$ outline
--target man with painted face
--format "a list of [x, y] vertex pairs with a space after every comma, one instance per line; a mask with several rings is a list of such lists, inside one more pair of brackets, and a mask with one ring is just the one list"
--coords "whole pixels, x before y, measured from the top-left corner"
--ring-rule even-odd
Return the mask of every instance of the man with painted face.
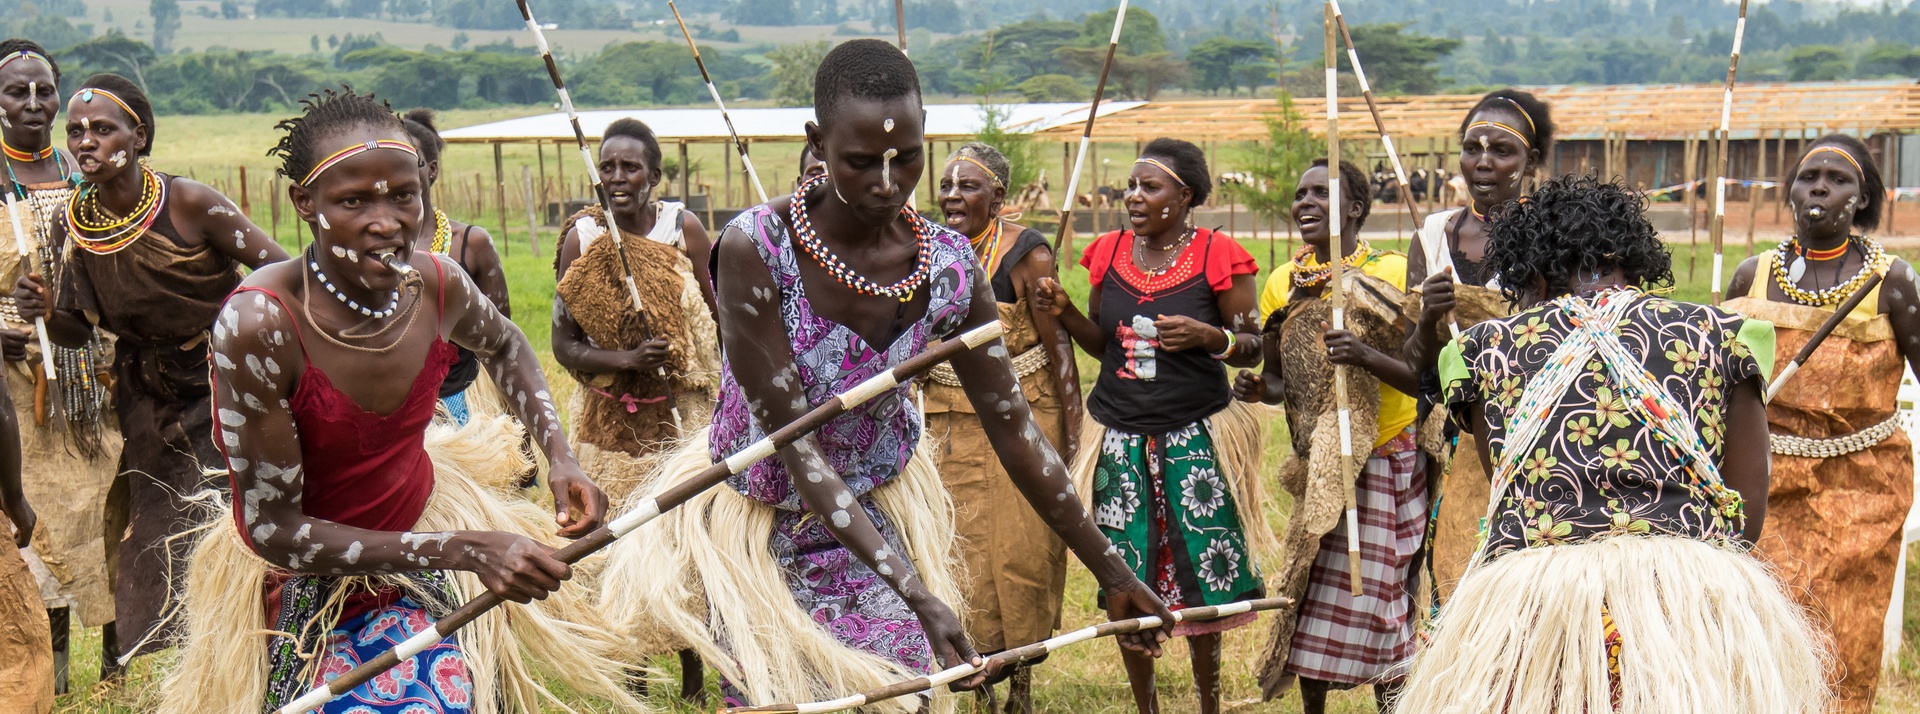
[[[1526, 92], [1503, 88], [1483, 96], [1462, 120], [1458, 175], [1465, 179], [1467, 207], [1430, 214], [1412, 241], [1407, 269], [1409, 285], [1417, 285], [1411, 310], [1421, 321], [1407, 339], [1405, 355], [1422, 380], [1429, 403], [1438, 395], [1437, 358], [1455, 326], [1463, 331], [1485, 320], [1510, 314], [1510, 308], [1499, 292], [1499, 277], [1486, 267], [1486, 247], [1491, 228], [1501, 211], [1524, 195], [1528, 180], [1538, 176], [1552, 147], [1555, 129], [1549, 106]], [[1450, 596], [1479, 542], [1479, 526], [1490, 480], [1471, 456], [1477, 447], [1472, 433], [1461, 433], [1448, 464], [1447, 473], [1436, 475], [1439, 500], [1428, 556], [1436, 602]]]
[[[727, 698], [758, 703], [819, 699], [924, 674], [932, 668], [979, 660], [948, 603], [958, 594], [951, 563], [952, 508], [921, 439], [921, 419], [904, 384], [735, 476], [726, 489], [712, 489], [614, 546], [608, 578], [620, 567], [645, 571], [643, 581], [662, 584], [645, 602], [727, 676]], [[784, 425], [837, 394], [943, 340], [1000, 318], [989, 281], [975, 262], [966, 237], [924, 220], [905, 205], [926, 163], [919, 83], [913, 66], [896, 47], [878, 40], [853, 40], [831, 50], [814, 80], [817, 122], [807, 124], [808, 144], [827, 169], [790, 196], [750, 209], [730, 223], [719, 238], [713, 272], [725, 355], [720, 398], [710, 432], [672, 457], [660, 482], [673, 483]], [[1065, 465], [1036, 427], [1002, 344], [997, 341], [953, 360], [955, 371], [986, 426], [987, 437], [1028, 502], [1085, 562], [1109, 594], [1110, 615], [1128, 617], [1168, 612], [1129, 571], [1074, 497]], [[1165, 633], [1149, 633], [1129, 644], [1152, 651]]]
[[[1278, 480], [1294, 498], [1295, 510], [1282, 541], [1286, 549], [1277, 593], [1301, 602], [1275, 618], [1260, 669], [1263, 693], [1276, 697], [1298, 679], [1305, 713], [1325, 712], [1327, 692], [1372, 683], [1378, 708], [1384, 711], [1399, 688], [1402, 670], [1413, 653], [1413, 608], [1408, 587], [1412, 564], [1425, 530], [1428, 498], [1422, 461], [1415, 446], [1413, 377], [1399, 353], [1407, 329], [1401, 317], [1407, 258], [1396, 252], [1377, 250], [1359, 237], [1373, 203], [1370, 188], [1359, 166], [1343, 161], [1339, 168], [1340, 197], [1331, 196], [1326, 160], [1320, 159], [1298, 181], [1291, 213], [1307, 245], [1269, 277], [1260, 306], [1267, 313], [1264, 370], [1240, 372], [1233, 386], [1240, 400], [1286, 405], [1293, 443]], [[1370, 452], [1349, 462], [1339, 454], [1340, 424], [1330, 393], [1335, 365], [1346, 365], [1353, 441]], [[1331, 216], [1338, 210], [1348, 329], [1330, 330]], [[1362, 595], [1352, 594], [1347, 528], [1360, 523]], [[1349, 487], [1356, 495], [1358, 521], [1340, 521]]]
[[170, 598], [184, 575], [185, 539], [172, 538], [198, 523], [187, 498], [212, 485], [203, 468], [219, 462], [208, 403], [208, 332], [220, 302], [241, 281], [240, 267], [254, 268], [287, 258], [286, 253], [225, 197], [204, 184], [158, 172], [147, 165], [157, 129], [149, 101], [136, 84], [115, 74], [90, 76], [67, 102], [66, 143], [79, 168], [81, 184], [71, 197], [61, 229], [71, 259], [50, 300], [41, 274], [29, 274], [18, 280], [15, 295], [23, 321], [44, 316], [54, 343], [74, 348], [90, 343], [95, 325], [116, 336], [112, 397], [124, 440], [118, 475], [107, 499], [106, 532], [118, 541], [114, 587], [120, 660], [169, 646], [171, 634], [160, 629]]
[[[522, 334], [453, 262], [414, 244], [427, 219], [417, 152], [399, 117], [371, 96], [332, 91], [305, 101], [304, 114], [280, 123], [286, 134], [276, 148], [292, 206], [316, 237], [303, 256], [256, 270], [221, 306], [211, 331], [215, 426], [230, 481], [231, 520], [214, 524], [197, 540], [186, 590], [186, 642], [165, 696], [165, 712], [271, 712], [317, 683], [387, 651], [483, 589], [520, 605], [500, 610], [325, 706], [325, 712], [440, 714], [490, 700], [503, 711], [537, 711], [543, 686], [525, 671], [538, 661], [575, 691], [637, 706], [621, 689], [607, 642], [586, 639], [598, 629], [558, 625], [553, 617], [588, 611], [581, 587], [555, 593], [572, 573], [545, 537], [556, 521], [560, 537], [577, 538], [601, 526], [607, 500], [574, 462], [533, 349]], [[454, 362], [456, 344], [473, 351], [548, 458], [554, 510], [545, 514], [520, 498], [496, 496], [476, 484], [520, 465], [517, 428], [505, 419], [477, 420], [462, 428], [432, 427], [436, 391]]]
[[1885, 278], [1837, 327], [1767, 406], [1774, 471], [1768, 499], [1768, 532], [1756, 548], [1800, 602], [1833, 634], [1839, 661], [1835, 712], [1866, 712], [1872, 708], [1881, 668], [1883, 622], [1902, 549], [1903, 527], [1914, 498], [1912, 448], [1900, 424], [1896, 397], [1905, 367], [1920, 369], [1920, 298], [1913, 268], [1865, 234], [1879, 224], [1886, 198], [1883, 179], [1866, 146], [1854, 137], [1836, 134], [1817, 139], [1788, 176], [1788, 199], [1796, 232], [1778, 247], [1743, 261], [1728, 284], [1726, 308], [1775, 323], [1780, 354], [1795, 354], [1834, 310], [1876, 272]]
[[[39, 507], [43, 521], [35, 532], [34, 555], [56, 567], [41, 567], [48, 615], [58, 638], [57, 690], [66, 692], [66, 634], [73, 624], [103, 627], [103, 646], [115, 653], [102, 661], [104, 680], [119, 672], [107, 552], [118, 540], [103, 538], [100, 516], [120, 453], [120, 436], [110, 414], [105, 376], [113, 357], [98, 332], [80, 348], [53, 347], [54, 379], [49, 385], [33, 321], [19, 318], [11, 293], [0, 299], [0, 352], [4, 352], [11, 395], [21, 426], [22, 480], [26, 495]], [[0, 41], [0, 143], [9, 189], [20, 220], [20, 234], [11, 231], [8, 219], [0, 219], [0, 281], [10, 286], [26, 273], [39, 273], [59, 282], [69, 261], [59, 241], [78, 168], [69, 154], [53, 146], [52, 135], [60, 104], [58, 63], [38, 45], [23, 39]], [[23, 257], [20, 243], [30, 248]]]

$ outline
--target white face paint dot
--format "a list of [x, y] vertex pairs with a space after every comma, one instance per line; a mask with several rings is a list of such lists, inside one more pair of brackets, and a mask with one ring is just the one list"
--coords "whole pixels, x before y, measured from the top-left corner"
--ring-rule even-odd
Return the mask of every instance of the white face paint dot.
[[831, 517], [833, 524], [838, 528], [847, 528], [850, 524], [850, 515], [844, 510], [836, 510]]
[[896, 124], [895, 120], [890, 117], [883, 120], [883, 130], [889, 133], [893, 130]]
[[346, 258], [346, 252], [343, 247], [336, 245], [330, 248], [330, 252], [337, 258]]
[[[317, 221], [321, 229], [330, 229], [331, 227], [324, 214], [324, 213], [317, 214]], [[339, 250], [336, 246], [335, 251]]]

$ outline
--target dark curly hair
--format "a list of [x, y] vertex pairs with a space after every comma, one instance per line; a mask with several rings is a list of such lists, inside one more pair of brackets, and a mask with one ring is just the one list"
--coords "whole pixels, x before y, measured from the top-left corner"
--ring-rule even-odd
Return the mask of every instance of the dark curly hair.
[[[1857, 161], [1862, 174], [1860, 181], [1861, 198], [1864, 204], [1853, 216], [1852, 225], [1863, 230], [1871, 230], [1879, 225], [1885, 202], [1886, 190], [1881, 172], [1872, 157], [1871, 150], [1857, 138], [1842, 134], [1828, 134], [1817, 139], [1808, 146], [1808, 153], [1823, 145], [1841, 149]], [[1793, 183], [1797, 180], [1800, 165], [1805, 162], [1808, 154], [1802, 154], [1788, 178], [1784, 199], [1791, 209]]]
[[1147, 144], [1140, 153], [1141, 158], [1155, 158], [1171, 166], [1179, 180], [1192, 190], [1193, 196], [1187, 207], [1196, 208], [1204, 205], [1213, 190], [1204, 150], [1191, 142], [1162, 136]]
[[403, 126], [412, 138], [414, 144], [420, 153], [422, 161], [434, 162], [439, 160], [444, 150], [445, 142], [438, 132], [436, 112], [429, 108], [416, 108], [408, 110], [402, 117]]
[[1484, 111], [1501, 111], [1520, 114], [1527, 120], [1517, 130], [1529, 131], [1532, 147], [1537, 149], [1543, 163], [1548, 156], [1555, 140], [1555, 129], [1549, 105], [1528, 92], [1510, 88], [1503, 88], [1484, 95], [1462, 119], [1459, 131], [1463, 136], [1476, 115]]
[[[1357, 202], [1363, 206], [1361, 214], [1356, 218], [1348, 218], [1340, 205], [1329, 209], [1341, 211], [1342, 230], [1344, 234], [1349, 228], [1357, 233], [1363, 228], [1370, 214], [1373, 203], [1372, 185], [1369, 176], [1358, 165], [1343, 159], [1340, 163], [1340, 177], [1342, 197], [1341, 204]], [[1328, 164], [1325, 157], [1312, 160], [1311, 167], [1323, 168]]]
[[663, 157], [659, 142], [654, 131], [642, 121], [627, 116], [612, 122], [602, 133], [602, 145], [607, 138], [624, 137], [639, 141], [647, 148], [647, 166], [650, 170], [657, 171], [661, 170]]
[[836, 118], [846, 99], [888, 100], [909, 96], [920, 97], [920, 83], [914, 65], [899, 48], [882, 40], [872, 39], [857, 39], [842, 43], [830, 50], [816, 70], [814, 89], [814, 103], [817, 121], [824, 126]]
[[1518, 306], [1540, 283], [1544, 283], [1543, 300], [1571, 293], [1579, 279], [1618, 268], [1627, 282], [1647, 289], [1674, 285], [1670, 255], [1645, 215], [1646, 199], [1619, 181], [1602, 181], [1593, 177], [1568, 175], [1549, 180], [1526, 198], [1508, 205], [1504, 214], [1492, 223], [1486, 249], [1487, 268], [1497, 275], [1504, 295], [1510, 304]]
[[146, 144], [137, 151], [138, 156], [145, 157], [150, 155], [156, 142], [157, 129], [151, 103], [144, 91], [132, 81], [120, 75], [109, 73], [99, 73], [89, 77], [77, 88], [76, 93], [89, 88], [105, 90], [120, 98], [132, 111], [137, 122], [144, 127], [147, 139]]
[[40, 44], [30, 40], [19, 38], [11, 38], [0, 41], [0, 58], [17, 52], [24, 51], [33, 52], [45, 58], [57, 83], [60, 79], [61, 73], [59, 66], [51, 53], [47, 52]]
[[406, 132], [405, 123], [393, 111], [388, 103], [369, 94], [359, 94], [346, 84], [338, 90], [329, 88], [300, 100], [303, 110], [302, 115], [280, 121], [274, 128], [285, 131], [280, 141], [266, 153], [281, 158], [280, 174], [295, 182], [303, 180], [321, 158], [320, 152], [338, 148], [317, 145], [319, 140], [349, 128], [365, 126], [385, 128]]

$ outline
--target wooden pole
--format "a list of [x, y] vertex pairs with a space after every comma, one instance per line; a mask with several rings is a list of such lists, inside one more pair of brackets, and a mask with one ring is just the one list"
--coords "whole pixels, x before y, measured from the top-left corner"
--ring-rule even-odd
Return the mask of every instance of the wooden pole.
[[690, 183], [691, 169], [688, 144], [684, 139], [677, 143], [680, 163], [679, 187], [678, 191], [680, 200], [684, 203], [691, 201]]
[[1068, 175], [1067, 201], [1062, 203], [1060, 215], [1061, 219], [1060, 229], [1055, 238], [1053, 249], [1056, 256], [1063, 255], [1063, 251], [1070, 251], [1072, 247], [1068, 241], [1075, 190], [1091, 141], [1091, 137], [1106, 84], [1108, 80], [1127, 13], [1129, 0], [1120, 0], [1106, 55], [1084, 126], [1077, 156]]
[[497, 210], [502, 239], [502, 256], [510, 254], [510, 241], [505, 240], [508, 223], [507, 216], [507, 204], [505, 194], [505, 183], [503, 166], [502, 145], [499, 141], [492, 144], [493, 152]]
[[[1329, 281], [1329, 299], [1332, 329], [1344, 330], [1344, 244], [1342, 227], [1345, 201], [1340, 184], [1340, 155], [1338, 129], [1338, 81], [1336, 51], [1336, 23], [1333, 1], [1329, 0], [1324, 7], [1326, 122], [1328, 205], [1327, 214], [1329, 263], [1331, 270]], [[1351, 591], [1356, 598], [1363, 596], [1356, 483], [1345, 474], [1354, 454], [1351, 412], [1346, 386], [1346, 367], [1334, 365], [1334, 388], [1341, 447], [1340, 479], [1344, 487], [1346, 504], [1345, 521]]]
[[[1886, 150], [1884, 154], [1884, 164], [1887, 168], [1883, 170], [1884, 174], [1891, 177], [1891, 187], [1898, 187], [1900, 178], [1899, 149], [1899, 135], [1896, 130], [1885, 134]], [[1894, 191], [1887, 198], [1882, 232], [1885, 236], [1893, 234], [1895, 213], [1898, 203], [1898, 192]]]
[[544, 158], [544, 145], [539, 142], [534, 142], [539, 174], [539, 203], [543, 209], [550, 200], [548, 189], [548, 180]]
[[1716, 306], [1721, 302], [1723, 287], [1723, 251], [1726, 193], [1725, 181], [1728, 171], [1730, 128], [1733, 96], [1747, 16], [1749, 0], [1741, 0], [1733, 41], [1723, 97], [1718, 134], [1717, 170], [1714, 191], [1714, 210], [1709, 229], [1714, 253], [1711, 273], [1710, 302]]
[[1766, 189], [1758, 185], [1765, 177], [1767, 143], [1764, 131], [1756, 131], [1756, 150], [1753, 175], [1754, 184], [1750, 187], [1747, 193], [1749, 208], [1748, 218], [1749, 222], [1746, 239], [1747, 255], [1751, 257], [1755, 252], [1758, 208], [1759, 204], [1764, 198]]
[[281, 221], [281, 201], [283, 197], [280, 185], [280, 178], [276, 172], [270, 178], [269, 198], [270, 202], [270, 218], [272, 227], [270, 231], [275, 241], [279, 241], [278, 227]]
[[1698, 248], [1699, 244], [1696, 187], [1692, 185], [1697, 175], [1699, 142], [1695, 136], [1688, 136], [1685, 140], [1684, 157], [1685, 164], [1683, 180], [1690, 235], [1688, 259], [1688, 274], [1689, 280], [1695, 279]]
[[[540, 250], [536, 216], [536, 196], [532, 180], [531, 169], [523, 163], [522, 168], [523, 190], [527, 222], [530, 254], [535, 257], [540, 257]], [[503, 224], [503, 239], [505, 229]]]
[[1774, 210], [1773, 223], [1777, 226], [1782, 226], [1782, 210], [1785, 203], [1783, 199], [1789, 181], [1786, 176], [1787, 164], [1786, 137], [1786, 130], [1782, 128], [1776, 131], [1777, 140], [1776, 149], [1776, 164], [1775, 179], [1778, 183], [1780, 194], [1776, 196], [1773, 202]]
[[247, 167], [243, 164], [238, 167], [239, 183], [239, 204], [241, 213], [252, 221], [250, 198], [249, 183], [247, 176]]

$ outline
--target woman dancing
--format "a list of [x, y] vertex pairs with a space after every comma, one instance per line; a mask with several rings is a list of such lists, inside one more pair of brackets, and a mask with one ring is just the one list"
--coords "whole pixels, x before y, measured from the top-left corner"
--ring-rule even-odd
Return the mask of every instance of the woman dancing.
[[[431, 233], [423, 229], [415, 241], [417, 250], [449, 257], [475, 284], [503, 316], [512, 319], [509, 292], [499, 256], [490, 235], [484, 228], [452, 219], [434, 204], [432, 191], [440, 176], [440, 158], [446, 144], [437, 131], [435, 114], [431, 109], [415, 108], [404, 115], [403, 122], [412, 142], [420, 152], [423, 188], [419, 198], [432, 222]], [[466, 348], [457, 348], [458, 358], [439, 389], [438, 396], [448, 418], [458, 425], [467, 424], [470, 406], [467, 390], [480, 377], [477, 356]]]
[[[1088, 402], [1089, 423], [1079, 442], [1088, 446], [1075, 460], [1074, 481], [1091, 502], [1098, 523], [1134, 573], [1174, 608], [1216, 605], [1260, 596], [1265, 590], [1254, 550], [1269, 553], [1276, 549], [1263, 515], [1258, 470], [1263, 428], [1251, 409], [1232, 400], [1225, 366], [1257, 366], [1262, 354], [1255, 304], [1255, 260], [1231, 237], [1191, 225], [1191, 212], [1206, 202], [1212, 188], [1203, 152], [1192, 143], [1163, 137], [1148, 144], [1133, 165], [1124, 200], [1132, 229], [1106, 233], [1087, 247], [1081, 260], [1092, 283], [1089, 314], [1082, 314], [1054, 279], [1046, 278], [1036, 297], [1038, 308], [1058, 318], [1082, 349], [1101, 356], [1101, 371]], [[1214, 622], [1177, 625], [1171, 634], [1188, 637], [1201, 712], [1218, 711], [1221, 632], [1254, 621], [1251, 613]], [[1141, 712], [1158, 711], [1153, 659], [1122, 649], [1136, 705]]]
[[22, 486], [18, 429], [9, 393], [0, 390], [0, 525], [11, 537], [0, 539], [0, 701], [6, 701], [11, 709], [28, 714], [46, 714], [54, 708], [56, 668], [53, 638], [40, 589], [22, 554], [31, 544], [39, 520]]
[[[220, 523], [199, 540], [187, 601], [191, 635], [167, 698], [181, 712], [216, 701], [232, 712], [270, 710], [417, 633], [482, 588], [518, 604], [548, 598], [572, 573], [547, 544], [530, 537], [542, 524], [501, 532], [523, 514], [473, 484], [479, 470], [519, 461], [519, 453], [497, 437], [513, 430], [504, 417], [468, 425], [463, 445], [446, 428], [429, 435], [437, 390], [455, 360], [456, 343], [475, 352], [548, 456], [559, 536], [578, 537], [601, 525], [607, 501], [572, 459], [532, 347], [465, 274], [435, 253], [417, 251], [414, 239], [425, 215], [417, 152], [399, 117], [371, 96], [331, 91], [279, 126], [287, 132], [275, 149], [296, 212], [314, 228], [315, 241], [298, 260], [261, 268], [226, 302], [213, 329], [214, 410], [231, 482], [232, 527]], [[431, 648], [325, 707], [337, 712], [535, 711], [541, 686], [527, 674], [527, 659], [549, 659], [548, 669], [578, 690], [633, 705], [613, 679], [608, 644], [589, 641], [548, 619], [541, 608], [514, 608]]]
[[[101, 526], [102, 510], [121, 450], [118, 430], [108, 413], [106, 371], [112, 356], [97, 332], [78, 350], [54, 346], [55, 376], [49, 385], [32, 320], [20, 319], [11, 294], [0, 299], [0, 352], [4, 352], [16, 422], [21, 425], [22, 482], [27, 497], [40, 507], [45, 520], [35, 531], [34, 551], [60, 567], [37, 570], [54, 576], [42, 588], [55, 594], [45, 604], [52, 628], [66, 634], [74, 618], [83, 626], [102, 626], [103, 638], [102, 680], [120, 673], [106, 544], [117, 544], [117, 538], [104, 538]], [[0, 43], [0, 145], [22, 232], [14, 234], [7, 220], [0, 220], [0, 279], [11, 285], [26, 273], [39, 273], [56, 283], [63, 278], [67, 261], [59, 229], [79, 171], [71, 157], [52, 145], [53, 128], [60, 105], [58, 63], [37, 44], [11, 38]], [[66, 691], [66, 637], [60, 637], [56, 689]], [[23, 257], [19, 243], [26, 242], [30, 252]]]
[[[556, 251], [557, 286], [552, 337], [553, 356], [579, 383], [570, 405], [571, 445], [586, 471], [593, 473], [612, 501], [619, 504], [644, 484], [664, 453], [709, 421], [718, 387], [719, 351], [708, 269], [711, 247], [704, 225], [681, 202], [656, 201], [653, 194], [662, 177], [662, 153], [653, 131], [639, 120], [619, 119], [605, 128], [599, 149], [601, 181], [609, 195], [610, 207], [590, 207], [572, 217]], [[701, 659], [663, 628], [649, 625], [631, 631], [630, 654], [637, 657], [679, 651], [682, 668], [682, 698], [695, 701], [704, 695]], [[623, 265], [633, 268], [647, 314], [635, 314], [623, 278]], [[618, 241], [608, 237], [607, 208], [624, 238]], [[681, 421], [677, 425], [665, 397], [675, 396]]]
[[[925, 388], [926, 429], [940, 442], [936, 464], [954, 503], [960, 551], [967, 568], [966, 594], [968, 634], [977, 648], [990, 653], [1046, 639], [1059, 625], [1065, 577], [1065, 545], [1036, 513], [1023, 505], [1022, 496], [993, 453], [983, 426], [952, 367], [941, 365], [933, 369]], [[1011, 166], [995, 148], [973, 141], [949, 156], [939, 183], [940, 205], [949, 228], [970, 238], [977, 263], [989, 281], [1002, 322], [1009, 326], [1004, 340], [1035, 421], [1050, 444], [1070, 462], [1081, 421], [1079, 381], [1070, 338], [1051, 314], [1036, 307], [1032, 299], [1040, 281], [1057, 273], [1053, 255], [1040, 231], [1014, 223], [1017, 216], [1004, 215]], [[1031, 670], [1024, 665], [1012, 676], [1006, 711], [1031, 711]]]
[[[1376, 250], [1358, 238], [1372, 207], [1372, 191], [1358, 165], [1340, 163], [1340, 198], [1330, 197], [1327, 162], [1320, 158], [1300, 177], [1291, 211], [1306, 246], [1269, 278], [1260, 308], [1269, 314], [1265, 328], [1265, 366], [1260, 374], [1242, 370], [1233, 387], [1243, 401], [1286, 404], [1292, 439], [1290, 459], [1282, 466], [1278, 481], [1293, 494], [1294, 508], [1284, 542], [1288, 549], [1279, 594], [1301, 601], [1296, 609], [1276, 617], [1260, 669], [1264, 694], [1276, 697], [1298, 677], [1305, 713], [1325, 712], [1327, 692], [1371, 683], [1379, 710], [1387, 711], [1414, 650], [1410, 578], [1427, 523], [1427, 483], [1415, 436], [1415, 379], [1400, 352], [1407, 330], [1402, 310], [1406, 257], [1398, 253]], [[1331, 308], [1325, 297], [1331, 283], [1330, 215], [1339, 209], [1348, 330], [1329, 330]], [[1368, 445], [1369, 454], [1348, 461], [1339, 452], [1340, 427], [1331, 394], [1335, 364], [1358, 368], [1346, 372], [1354, 439]], [[1362, 596], [1353, 595], [1347, 524], [1340, 521], [1351, 481], [1358, 509]]]
[[[1411, 242], [1407, 271], [1408, 284], [1420, 285], [1417, 298], [1423, 327], [1407, 338], [1406, 355], [1422, 379], [1428, 399], [1437, 400], [1439, 385], [1433, 376], [1441, 347], [1449, 340], [1453, 324], [1464, 330], [1485, 320], [1511, 314], [1499, 292], [1498, 274], [1486, 266], [1488, 235], [1501, 210], [1523, 196], [1528, 180], [1538, 177], [1553, 145], [1555, 128], [1548, 105], [1526, 92], [1504, 88], [1483, 96], [1462, 121], [1459, 172], [1467, 181], [1467, 207], [1430, 214]], [[1472, 433], [1462, 433], [1439, 480], [1437, 509], [1429, 547], [1435, 602], [1450, 596], [1479, 542], [1481, 507], [1488, 497], [1489, 478], [1472, 455], [1477, 447]]]
[[1901, 552], [1903, 527], [1914, 498], [1912, 448], [1900, 422], [1896, 397], [1905, 366], [1920, 366], [1920, 300], [1913, 269], [1865, 234], [1879, 224], [1886, 197], [1883, 180], [1865, 144], [1838, 133], [1817, 139], [1786, 180], [1796, 233], [1778, 247], [1742, 262], [1728, 286], [1727, 309], [1775, 323], [1783, 352], [1795, 354], [1827, 318], [1874, 273], [1885, 280], [1843, 320], [1767, 406], [1774, 478], [1768, 493], [1769, 532], [1756, 549], [1800, 603], [1832, 632], [1840, 665], [1835, 712], [1867, 712], [1872, 708], [1881, 668], [1883, 621]]
[[[958, 595], [950, 567], [951, 507], [921, 441], [920, 417], [904, 384], [733, 477], [730, 489], [711, 490], [615, 545], [602, 592], [636, 601], [609, 611], [642, 612], [663, 619], [727, 677], [730, 701], [808, 700], [871, 687], [976, 658], [949, 603]], [[837, 394], [962, 331], [999, 319], [988, 279], [972, 261], [965, 237], [926, 221], [904, 207], [926, 162], [919, 84], [913, 66], [894, 46], [875, 39], [838, 44], [823, 60], [815, 79], [816, 122], [807, 124], [808, 142], [828, 169], [791, 196], [751, 209], [731, 222], [719, 239], [714, 273], [726, 362], [711, 433], [675, 453], [664, 469], [668, 484], [738, 450]], [[1025, 497], [1107, 588], [1109, 614], [1127, 617], [1165, 610], [1124, 564], [1075, 501], [1064, 464], [1040, 434], [1011, 369], [1006, 348], [998, 343], [955, 360], [955, 367], [996, 451]], [[1151, 633], [1130, 643], [1151, 650], [1159, 637]], [[910, 711], [922, 703], [898, 700], [884, 709]]]
[[134, 83], [116, 74], [90, 76], [67, 102], [66, 135], [83, 181], [68, 203], [60, 231], [67, 265], [49, 300], [44, 276], [34, 272], [19, 279], [15, 295], [23, 322], [44, 316], [52, 342], [75, 349], [91, 343], [95, 325], [114, 335], [113, 401], [124, 441], [117, 476], [106, 500], [106, 533], [119, 538], [116, 556], [112, 556], [119, 662], [171, 646], [169, 597], [184, 579], [187, 544], [179, 536], [197, 523], [187, 498], [213, 485], [204, 468], [219, 462], [209, 401], [207, 336], [220, 303], [241, 280], [240, 267], [255, 268], [287, 258], [284, 251], [222, 195], [202, 183], [158, 172], [147, 165], [157, 130], [148, 98]]
[[1416, 661], [1399, 708], [1412, 712], [1743, 712], [1815, 714], [1827, 703], [1819, 645], [1797, 609], [1746, 547], [1761, 535], [1767, 512], [1766, 414], [1761, 397], [1774, 352], [1771, 325], [1717, 308], [1671, 301], [1644, 291], [1673, 283], [1669, 256], [1644, 214], [1644, 199], [1621, 184], [1565, 176], [1547, 182], [1524, 202], [1509, 206], [1492, 228], [1486, 256], [1509, 301], [1522, 311], [1469, 328], [1440, 355], [1446, 405], [1464, 430], [1475, 432], [1483, 465], [1493, 477], [1484, 542]]

